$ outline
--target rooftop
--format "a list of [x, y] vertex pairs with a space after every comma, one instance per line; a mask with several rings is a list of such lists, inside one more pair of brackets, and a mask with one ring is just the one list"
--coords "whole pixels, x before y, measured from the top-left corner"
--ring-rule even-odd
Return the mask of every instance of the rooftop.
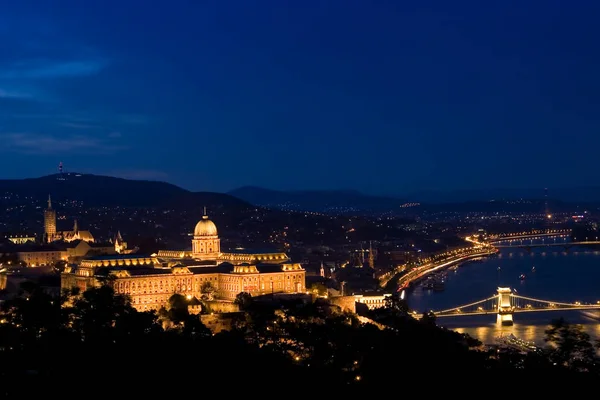
[[191, 266], [187, 268], [194, 274], [202, 274], [223, 273], [230, 273], [233, 268], [231, 264], [227, 263], [223, 263], [217, 266]]
[[284, 253], [286, 252], [275, 249], [271, 248], [272, 249], [264, 249], [266, 248], [261, 249], [241, 248], [238, 248], [227, 251], [224, 252], [226, 253], [239, 254], [250, 254], [254, 255], [265, 254], [279, 254]]
[[169, 269], [156, 268], [146, 267], [105, 267], [97, 270], [96, 274], [101, 276], [106, 274], [110, 271], [126, 271], [132, 276], [155, 275], [163, 275], [170, 274], [173, 272]]
[[90, 257], [87, 257], [84, 259], [89, 260], [97, 260], [99, 261], [104, 260], [108, 260], [131, 259], [139, 259], [154, 258], [150, 255], [138, 254], [112, 254], [110, 255], [102, 255]]

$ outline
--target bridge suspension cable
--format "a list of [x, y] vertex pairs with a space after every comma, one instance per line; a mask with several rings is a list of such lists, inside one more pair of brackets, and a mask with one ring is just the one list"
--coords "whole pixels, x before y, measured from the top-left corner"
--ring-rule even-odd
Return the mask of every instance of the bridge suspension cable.
[[[499, 294], [495, 295], [491, 297], [448, 309], [439, 311], [431, 311], [437, 316], [441, 317], [448, 316], [467, 315], [488, 314], [493, 313], [504, 314], [518, 312], [541, 311], [550, 311], [558, 309], [569, 309], [573, 310], [580, 309], [600, 309], [600, 302], [597, 304], [581, 304], [580, 302], [570, 303], [539, 299], [519, 295], [512, 293], [510, 288], [499, 288]], [[502, 301], [502, 305], [498, 304]]]
[[[481, 300], [449, 309], [445, 310], [437, 311], [432, 312], [437, 315], [442, 314], [455, 313], [459, 313], [463, 310], [477, 306], [485, 305], [492, 306], [490, 307], [482, 308], [477, 311], [494, 311], [497, 307], [497, 303], [498, 295], [494, 295], [494, 296]], [[468, 310], [465, 312], [469, 312]], [[496, 300], [496, 302], [493, 301]]]
[[546, 300], [532, 298], [514, 294], [511, 294], [511, 304], [513, 303], [513, 299], [515, 299], [515, 303], [514, 306], [519, 306], [522, 304], [518, 302], [518, 299], [528, 301], [534, 303], [545, 304], [550, 306], [554, 306], [559, 307], [557, 306], [572, 307], [583, 307], [587, 306], [597, 308], [597, 305], [587, 304], [570, 303], [558, 302]]

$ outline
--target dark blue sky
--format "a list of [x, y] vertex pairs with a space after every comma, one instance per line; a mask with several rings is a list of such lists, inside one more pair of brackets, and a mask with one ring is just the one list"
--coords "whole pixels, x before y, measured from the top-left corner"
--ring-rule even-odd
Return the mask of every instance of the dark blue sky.
[[60, 160], [67, 170], [168, 181], [193, 190], [225, 191], [247, 184], [279, 189], [352, 188], [374, 193], [403, 193], [421, 189], [552, 187], [598, 184], [598, 150], [600, 143], [600, 1], [413, 1], [351, 0], [255, 1], [239, 0], [150, 2], [146, 0], [92, 1], [19, 1], [4, 2], [0, 18], [0, 162], [4, 178], [32, 177], [55, 172]]

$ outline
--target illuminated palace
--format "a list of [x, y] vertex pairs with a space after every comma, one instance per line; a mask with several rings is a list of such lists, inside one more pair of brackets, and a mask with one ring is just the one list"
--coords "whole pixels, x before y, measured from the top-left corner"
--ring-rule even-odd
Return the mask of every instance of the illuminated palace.
[[83, 231], [79, 230], [77, 220], [74, 221], [73, 231], [57, 231], [56, 216], [56, 212], [52, 207], [51, 197], [49, 195], [48, 200], [48, 206], [46, 210], [44, 210], [44, 240], [48, 243], [61, 240], [67, 242], [72, 242], [78, 240], [82, 240], [86, 242], [94, 242], [94, 238], [89, 231]]
[[190, 299], [214, 296], [215, 300], [233, 301], [239, 292], [248, 292], [253, 296], [280, 293], [296, 293], [305, 291], [305, 271], [300, 264], [292, 263], [285, 253], [277, 252], [240, 250], [222, 253], [216, 225], [209, 219], [205, 212], [204, 216], [195, 226], [191, 250], [174, 251], [170, 250], [162, 250], [151, 256], [132, 254], [106, 255], [83, 259], [78, 266], [68, 267], [62, 275], [61, 284], [62, 288], [78, 287], [83, 290], [96, 285], [104, 278], [112, 285], [117, 293], [130, 295], [133, 306], [140, 310], [157, 309], [165, 305], [174, 293], [182, 294]]

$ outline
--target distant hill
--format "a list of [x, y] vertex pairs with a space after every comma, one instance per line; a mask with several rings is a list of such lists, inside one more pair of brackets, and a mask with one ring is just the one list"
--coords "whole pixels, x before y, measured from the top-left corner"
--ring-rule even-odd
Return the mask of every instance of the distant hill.
[[57, 201], [80, 201], [91, 206], [157, 207], [161, 206], [170, 207], [194, 205], [212, 207], [250, 207], [248, 203], [226, 194], [210, 192], [192, 192], [168, 183], [156, 181], [134, 180], [88, 174], [66, 173], [46, 176], [38, 178], [6, 180], [0, 180], [0, 193], [12, 193], [24, 198], [30, 198], [36, 200], [45, 199], [50, 195]]
[[345, 212], [356, 211], [379, 212], [398, 210], [404, 201], [398, 198], [367, 195], [354, 190], [329, 190], [278, 191], [258, 187], [246, 186], [227, 193], [254, 205], [280, 209], [321, 212]]
[[[257, 206], [281, 209], [330, 213], [375, 213], [386, 212], [415, 213], [426, 212], [430, 213], [447, 212], [524, 212], [539, 213], [545, 210], [545, 199], [541, 196], [533, 191], [529, 192], [530, 197], [520, 196], [518, 191], [480, 191], [476, 190], [444, 195], [436, 192], [428, 192], [429, 196], [410, 197], [409, 200], [391, 197], [373, 196], [350, 190], [324, 191], [315, 190], [297, 191], [281, 191], [249, 186], [230, 191], [229, 194]], [[583, 201], [579, 200], [589, 198], [584, 194], [589, 193], [591, 199], [594, 192], [591, 188], [587, 190], [582, 189], [576, 197], [578, 200], [566, 201], [554, 197], [548, 198], [548, 207], [551, 212], [571, 212], [595, 209], [600, 204], [596, 201]], [[415, 202], [420, 204], [405, 209], [399, 207], [407, 202]], [[494, 195], [503, 194], [504, 196], [495, 197]], [[566, 191], [560, 191], [566, 197]]]
[[[452, 203], [500, 200], [514, 200], [521, 199], [536, 200], [544, 198], [545, 193], [543, 188], [533, 188], [531, 189], [480, 189], [458, 190], [447, 191], [443, 190], [425, 190], [412, 193], [405, 196], [409, 201], [414, 201], [426, 203]], [[549, 188], [548, 193], [549, 198], [567, 202], [600, 202], [600, 187], [596, 186], [589, 186], [587, 187], [555, 188]]]

